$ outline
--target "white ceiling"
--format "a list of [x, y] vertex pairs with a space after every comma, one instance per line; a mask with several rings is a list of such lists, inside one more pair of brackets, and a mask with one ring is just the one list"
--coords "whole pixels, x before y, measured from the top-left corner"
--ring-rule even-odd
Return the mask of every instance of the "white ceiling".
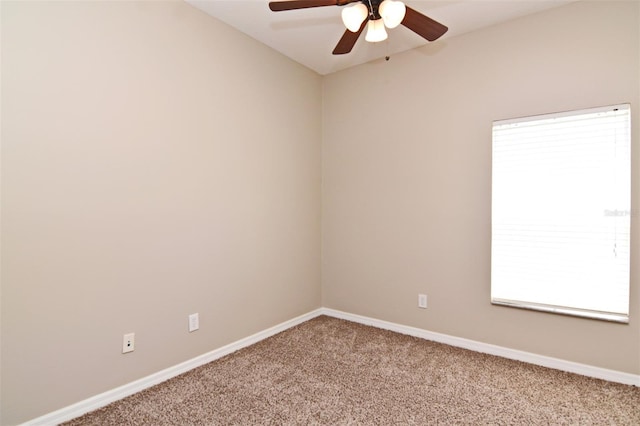
[[[388, 31], [388, 40], [378, 43], [365, 42], [363, 33], [351, 53], [344, 55], [332, 55], [332, 51], [345, 30], [340, 17], [342, 7], [332, 6], [277, 12], [271, 12], [268, 6], [269, 0], [184, 0], [189, 4], [222, 21], [322, 75], [330, 73], [424, 45], [429, 43], [403, 25]], [[406, 0], [405, 4], [447, 26], [449, 30], [437, 43], [443, 39], [558, 6], [578, 0]]]

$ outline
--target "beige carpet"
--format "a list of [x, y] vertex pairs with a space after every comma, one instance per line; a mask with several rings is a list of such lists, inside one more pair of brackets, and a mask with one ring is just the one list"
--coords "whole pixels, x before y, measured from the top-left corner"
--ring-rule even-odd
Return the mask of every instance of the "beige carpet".
[[259, 424], [282, 425], [444, 425], [457, 424], [482, 425], [640, 425], [640, 388], [598, 380], [461, 349], [328, 317], [321, 316], [249, 347], [72, 421], [67, 425], [244, 425]]

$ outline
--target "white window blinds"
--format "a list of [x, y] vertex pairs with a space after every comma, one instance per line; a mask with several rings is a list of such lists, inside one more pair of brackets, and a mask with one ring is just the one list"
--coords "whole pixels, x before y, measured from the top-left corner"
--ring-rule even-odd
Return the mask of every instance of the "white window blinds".
[[491, 295], [493, 303], [583, 316], [628, 323], [629, 302], [630, 222], [630, 106], [626, 104], [592, 109], [493, 122]]

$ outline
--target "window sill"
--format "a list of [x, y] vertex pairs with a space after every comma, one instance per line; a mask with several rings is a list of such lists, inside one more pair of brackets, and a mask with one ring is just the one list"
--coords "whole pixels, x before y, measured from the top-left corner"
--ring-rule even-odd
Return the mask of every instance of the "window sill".
[[599, 320], [618, 323], [627, 324], [629, 323], [629, 316], [624, 314], [618, 313], [605, 312], [588, 310], [575, 308], [550, 305], [502, 299], [493, 298], [490, 302], [495, 305], [538, 311], [557, 314], [566, 315]]

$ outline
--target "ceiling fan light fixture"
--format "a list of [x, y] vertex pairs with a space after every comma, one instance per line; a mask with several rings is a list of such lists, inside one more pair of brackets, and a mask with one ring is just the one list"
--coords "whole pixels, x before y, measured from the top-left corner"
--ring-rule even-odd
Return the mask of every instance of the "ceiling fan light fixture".
[[362, 23], [368, 16], [368, 10], [366, 6], [362, 3], [357, 3], [357, 4], [350, 6], [344, 8], [341, 14], [343, 22], [346, 28], [350, 31], [355, 33], [359, 30]]
[[379, 42], [387, 39], [387, 34], [384, 23], [382, 19], [375, 20], [369, 20], [368, 24], [367, 33], [364, 39], [369, 42]]
[[333, 50], [331, 54], [340, 55], [350, 53], [364, 30], [365, 24], [367, 24], [367, 32], [365, 38], [367, 42], [379, 42], [387, 39], [387, 33], [385, 28], [392, 28], [401, 24], [428, 41], [435, 41], [448, 31], [448, 27], [438, 22], [410, 7], [405, 6], [401, 0], [276, 0], [268, 2], [270, 10], [275, 12], [329, 6], [341, 6], [343, 22], [347, 28]]
[[401, 24], [405, 16], [406, 12], [406, 7], [404, 3], [400, 1], [392, 0], [384, 0], [379, 7], [379, 13], [384, 22], [385, 26], [391, 29], [396, 27]]

